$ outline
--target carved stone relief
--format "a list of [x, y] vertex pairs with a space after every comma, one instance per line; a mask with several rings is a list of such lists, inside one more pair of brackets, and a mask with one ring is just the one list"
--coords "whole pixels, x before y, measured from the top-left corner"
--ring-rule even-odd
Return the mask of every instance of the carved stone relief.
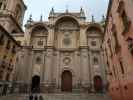
[[69, 57], [65, 57], [63, 60], [64, 65], [69, 65], [71, 63], [71, 59]]

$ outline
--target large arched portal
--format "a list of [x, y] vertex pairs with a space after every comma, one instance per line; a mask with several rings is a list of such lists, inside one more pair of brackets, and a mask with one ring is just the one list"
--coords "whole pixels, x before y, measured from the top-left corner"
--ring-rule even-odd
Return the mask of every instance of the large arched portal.
[[40, 76], [36, 75], [32, 77], [32, 82], [31, 91], [35, 93], [38, 93], [40, 90]]
[[102, 78], [101, 77], [97, 75], [97, 76], [94, 77], [94, 88], [96, 92], [102, 92], [103, 90], [103, 85]]
[[61, 87], [62, 91], [67, 92], [72, 92], [72, 73], [69, 71], [65, 71], [62, 73], [62, 77], [60, 78], [62, 78]]
[[70, 17], [66, 16], [68, 17], [61, 17], [60, 20], [59, 18], [55, 24], [55, 33], [54, 40], [55, 40], [54, 44], [56, 48], [61, 48], [66, 49], [77, 48], [77, 47], [79, 44], [79, 37], [80, 39], [79, 35], [80, 37], [79, 33], [80, 35], [79, 25], [78, 21], [72, 17], [68, 16]]

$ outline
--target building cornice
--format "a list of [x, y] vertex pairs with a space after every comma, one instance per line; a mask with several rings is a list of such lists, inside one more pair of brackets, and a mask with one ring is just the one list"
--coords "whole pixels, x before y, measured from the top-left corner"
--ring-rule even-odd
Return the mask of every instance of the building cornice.
[[14, 43], [20, 47], [21, 47], [19, 43], [10, 35], [11, 34], [7, 32], [2, 26], [1, 24], [0, 27], [6, 36], [8, 36]]
[[15, 19], [11, 14], [0, 14], [0, 17], [5, 17], [3, 18], [7, 17], [11, 18], [17, 27], [19, 28], [20, 32], [24, 33], [24, 32], [20, 26]]

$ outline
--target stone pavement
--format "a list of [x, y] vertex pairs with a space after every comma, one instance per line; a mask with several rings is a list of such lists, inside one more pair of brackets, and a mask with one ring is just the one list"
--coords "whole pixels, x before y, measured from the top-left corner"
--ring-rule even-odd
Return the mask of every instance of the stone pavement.
[[[41, 100], [110, 100], [112, 99], [108, 96], [104, 94], [91, 94], [77, 93], [73, 94], [75, 93], [61, 93], [57, 94], [53, 93], [54, 94], [38, 94], [38, 97], [41, 95], [43, 99]], [[20, 94], [22, 95], [12, 95], [8, 96], [0, 97], [0, 100], [29, 100], [29, 96], [28, 95], [24, 95]]]

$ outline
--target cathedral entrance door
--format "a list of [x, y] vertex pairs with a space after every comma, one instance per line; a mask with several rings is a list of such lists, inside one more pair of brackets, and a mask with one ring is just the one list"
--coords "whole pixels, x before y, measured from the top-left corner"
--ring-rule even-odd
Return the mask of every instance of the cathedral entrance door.
[[62, 78], [61, 87], [62, 91], [67, 92], [72, 92], [72, 73], [69, 71], [64, 71], [62, 74]]
[[94, 79], [94, 87], [96, 92], [102, 92], [103, 90], [103, 84], [102, 80], [100, 76], [95, 76]]
[[38, 93], [40, 90], [40, 77], [36, 75], [33, 77], [32, 78], [32, 82], [31, 91], [34, 93]]

